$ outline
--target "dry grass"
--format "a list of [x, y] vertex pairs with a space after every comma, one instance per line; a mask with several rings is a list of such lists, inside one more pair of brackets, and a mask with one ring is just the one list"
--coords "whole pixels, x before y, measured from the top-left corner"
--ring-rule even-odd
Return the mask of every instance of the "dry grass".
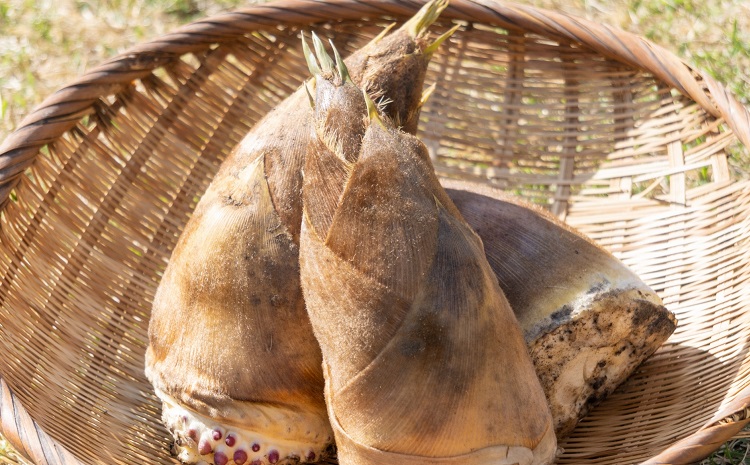
[[[237, 6], [264, 1], [218, 0], [0, 0], [0, 140], [17, 125], [25, 114], [53, 91], [94, 65], [134, 44], [163, 33], [194, 18], [211, 14]], [[710, 72], [729, 87], [745, 103], [750, 103], [750, 3], [743, 0], [627, 0], [529, 0], [530, 4], [590, 18], [642, 35], [666, 47], [695, 65]]]
[[0, 140], [13, 129], [29, 111], [55, 90], [93, 66], [137, 43], [164, 33], [192, 19], [226, 10], [246, 2], [238, 0], [101, 0], [0, 0]]
[[[170, 30], [190, 20], [240, 5], [262, 1], [220, 0], [0, 0], [0, 141], [15, 127], [30, 110], [52, 92], [97, 63], [133, 45]], [[708, 71], [725, 84], [746, 104], [750, 103], [750, 1], [737, 0], [529, 0], [530, 4], [590, 18], [642, 35], [664, 46], [698, 67]], [[725, 444], [722, 449], [702, 464], [709, 465], [750, 463], [748, 440], [736, 440]], [[17, 464], [17, 458], [4, 439], [0, 438], [0, 464]], [[744, 149], [736, 154], [735, 165], [744, 177], [750, 175], [750, 161]]]
[[16, 453], [5, 439], [0, 436], [0, 465], [24, 465], [27, 463], [21, 459]]

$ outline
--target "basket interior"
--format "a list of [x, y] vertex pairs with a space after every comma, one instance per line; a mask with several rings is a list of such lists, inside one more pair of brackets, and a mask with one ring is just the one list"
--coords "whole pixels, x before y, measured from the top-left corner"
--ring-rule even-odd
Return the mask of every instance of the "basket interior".
[[[577, 43], [484, 24], [468, 23], [435, 56], [426, 81], [438, 86], [423, 110], [419, 132], [441, 175], [482, 180], [544, 205], [616, 254], [660, 294], [679, 320], [677, 332], [626, 383], [582, 421], [566, 442], [559, 463], [623, 464], [644, 461], [713, 420], [717, 410], [750, 384], [747, 342], [750, 338], [750, 186], [733, 178], [727, 160], [728, 150], [745, 150], [724, 123], [647, 72], [603, 56]], [[160, 406], [142, 372], [150, 305], [157, 285], [182, 228], [223, 159], [257, 120], [296, 88], [308, 74], [299, 46], [299, 28], [281, 27], [247, 33], [228, 43], [185, 55], [112, 95], [103, 96], [75, 127], [48, 145], [20, 180], [0, 218], [0, 350], [0, 371], [34, 418], [50, 434], [85, 463], [170, 463], [168, 435], [159, 422]], [[388, 20], [318, 24], [312, 29], [349, 53], [377, 34]]]

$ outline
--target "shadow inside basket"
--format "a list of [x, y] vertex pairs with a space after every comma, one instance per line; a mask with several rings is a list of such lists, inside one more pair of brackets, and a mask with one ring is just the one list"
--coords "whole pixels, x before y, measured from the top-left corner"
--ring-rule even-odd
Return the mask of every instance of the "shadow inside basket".
[[[730, 391], [747, 355], [747, 346], [742, 344], [734, 350], [732, 355], [723, 357], [723, 361], [705, 350], [682, 343], [668, 341], [633, 373], [631, 377], [581, 421], [569, 438], [558, 444], [565, 452], [558, 460], [559, 464], [588, 463], [638, 463], [660, 452], [704, 426], [707, 420], [706, 412], [717, 412], [726, 401], [725, 393]], [[637, 435], [632, 431], [636, 428], [640, 431]]]

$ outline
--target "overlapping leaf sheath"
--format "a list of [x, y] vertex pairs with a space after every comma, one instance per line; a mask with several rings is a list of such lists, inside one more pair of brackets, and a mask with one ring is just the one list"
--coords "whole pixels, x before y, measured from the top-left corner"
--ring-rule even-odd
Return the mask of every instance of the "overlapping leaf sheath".
[[[287, 460], [315, 461], [333, 440], [324, 405], [320, 352], [306, 315], [299, 281], [298, 246], [301, 217], [301, 170], [309, 136], [310, 107], [302, 87], [259, 122], [222, 166], [180, 237], [156, 294], [150, 323], [146, 373], [164, 403], [163, 418], [175, 437], [175, 452], [185, 462], [236, 463], [281, 463]], [[436, 44], [426, 42], [426, 29], [448, 3], [443, 0], [431, 2], [401, 28], [375, 40], [349, 58], [352, 78], [381, 94], [399, 96], [398, 102], [385, 107], [385, 111], [408, 128], [415, 129], [425, 69]], [[404, 87], [402, 82], [413, 82], [415, 87]], [[316, 49], [323, 45], [316, 39]]]
[[361, 143], [351, 144], [329, 121], [328, 114], [361, 112], [361, 103], [353, 102], [353, 85], [318, 79], [313, 126], [317, 137], [309, 146], [303, 190], [305, 208], [300, 247], [302, 281], [308, 312], [323, 353], [327, 404], [342, 464], [550, 464], [556, 449], [550, 414], [517, 323], [484, 256], [481, 241], [463, 219], [438, 182], [424, 146], [416, 138], [400, 132], [389, 121], [381, 122], [372, 107]]
[[488, 260], [523, 329], [533, 362], [549, 402], [558, 438], [566, 436], [591, 407], [608, 395], [669, 337], [676, 327], [676, 318], [663, 306], [659, 297], [629, 269], [609, 253], [575, 230], [567, 226], [545, 211], [488, 187], [457, 181], [444, 181], [447, 192], [468, 222], [482, 239]]

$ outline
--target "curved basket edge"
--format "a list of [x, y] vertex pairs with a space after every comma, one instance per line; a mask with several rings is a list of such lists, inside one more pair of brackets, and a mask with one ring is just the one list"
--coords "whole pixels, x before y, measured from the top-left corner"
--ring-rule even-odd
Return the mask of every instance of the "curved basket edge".
[[[311, 24], [332, 17], [320, 12], [326, 6], [337, 14], [336, 19], [350, 20], [367, 15], [393, 15], [405, 17], [419, 8], [423, 1], [359, 0], [346, 8], [347, 1], [325, 2], [310, 0], [279, 0], [205, 18], [183, 26], [172, 32], [135, 46], [88, 71], [78, 79], [49, 96], [26, 117], [0, 145], [0, 211], [4, 208], [11, 190], [40, 149], [72, 128], [83, 114], [90, 114], [95, 101], [105, 95], [112, 95], [134, 80], [148, 75], [155, 69], [184, 54], [202, 49], [212, 44], [230, 41], [254, 27], [258, 30], [279, 25], [272, 19], [280, 18], [290, 25]], [[667, 50], [634, 34], [565, 14], [513, 3], [502, 3], [486, 0], [454, 0], [443, 16], [453, 20], [484, 21], [502, 27], [508, 27], [565, 39], [582, 44], [601, 54], [649, 72], [686, 95], [715, 117], [722, 117], [744, 145], [750, 148], [750, 112], [722, 85], [704, 72], [698, 71]], [[704, 82], [706, 88], [697, 81], [696, 75]]]
[[43, 430], [30, 416], [3, 378], [0, 376], [0, 431], [20, 456], [37, 465], [83, 465], [74, 455], [47, 434]]

